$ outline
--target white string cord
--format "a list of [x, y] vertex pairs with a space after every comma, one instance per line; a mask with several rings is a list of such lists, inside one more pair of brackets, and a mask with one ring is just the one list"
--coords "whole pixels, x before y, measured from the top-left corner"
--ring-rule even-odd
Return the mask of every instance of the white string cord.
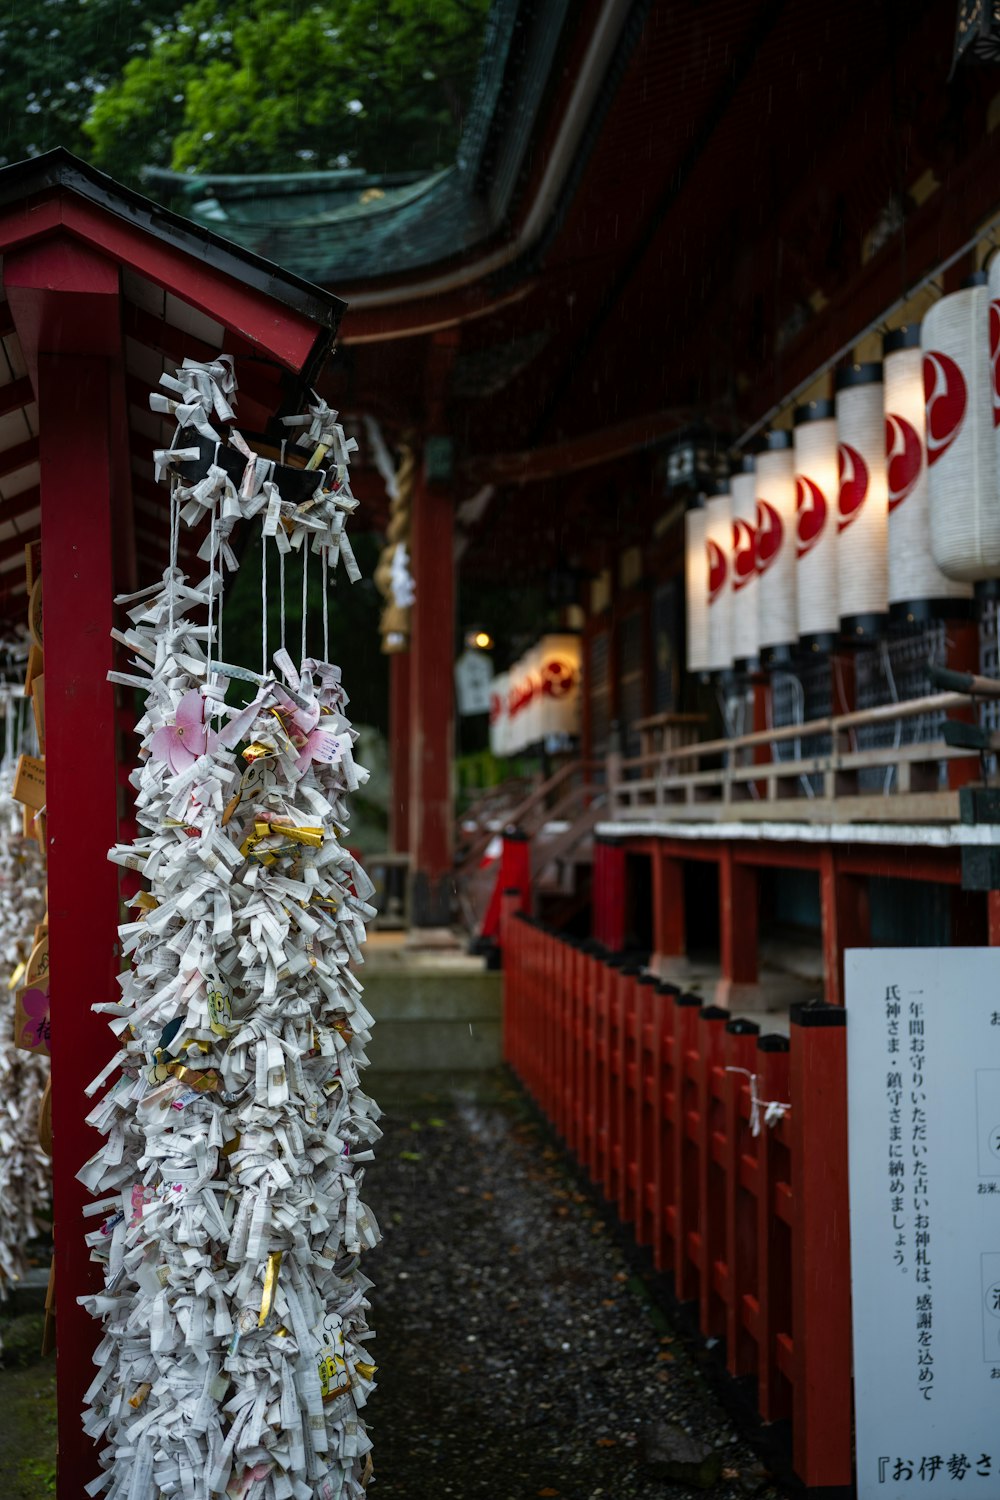
[[206, 683], [210, 682], [212, 657], [214, 601], [215, 587], [215, 566], [217, 543], [217, 530], [215, 513], [213, 511], [210, 530], [210, 558], [208, 612], [208, 630], [206, 644]]
[[[175, 477], [171, 482], [170, 503], [169, 563], [172, 584], [175, 578], [177, 567], [179, 528], [179, 500], [177, 495], [178, 481]], [[175, 620], [175, 594], [172, 586], [169, 597], [168, 626], [171, 645], [173, 636]]]
[[778, 1124], [783, 1117], [791, 1111], [791, 1103], [762, 1100], [757, 1093], [758, 1074], [740, 1067], [727, 1066], [725, 1071], [729, 1073], [738, 1073], [749, 1079], [751, 1108], [750, 1115], [751, 1134], [755, 1137], [760, 1136], [762, 1123], [771, 1128]]
[[261, 593], [262, 615], [261, 625], [262, 643], [262, 676], [266, 676], [268, 668], [268, 631], [267, 608], [267, 536], [262, 533]]
[[307, 655], [307, 620], [308, 598], [308, 543], [305, 543], [302, 548], [303, 556], [302, 581], [301, 632], [301, 651], [300, 662], [305, 662]]
[[323, 639], [323, 663], [329, 662], [329, 618], [327, 589], [328, 585], [327, 577], [328, 565], [327, 552], [325, 547], [321, 554], [322, 621]]
[[280, 547], [278, 552], [279, 566], [280, 620], [280, 647], [284, 651], [286, 642], [285, 595], [285, 553]]

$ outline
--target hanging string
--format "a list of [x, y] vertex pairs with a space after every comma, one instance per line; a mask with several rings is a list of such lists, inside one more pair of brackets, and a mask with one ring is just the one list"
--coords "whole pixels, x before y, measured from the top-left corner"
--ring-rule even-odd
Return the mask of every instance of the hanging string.
[[206, 682], [210, 681], [211, 674], [214, 602], [215, 586], [215, 565], [217, 545], [217, 534], [216, 517], [213, 510], [210, 533], [210, 561], [208, 603], [208, 631], [206, 645]]
[[216, 645], [217, 644], [216, 658], [219, 662], [224, 660], [223, 647], [223, 623], [224, 601], [224, 571], [220, 565], [220, 584], [217, 614]]
[[308, 542], [303, 544], [302, 593], [301, 618], [301, 654], [300, 661], [304, 662], [307, 655], [307, 609], [308, 587]]
[[[177, 494], [178, 480], [174, 477], [171, 482], [170, 503], [170, 524], [169, 563], [171, 574], [171, 583], [174, 584], [177, 567], [179, 536], [179, 499]], [[175, 618], [175, 591], [172, 585], [169, 596], [168, 624], [171, 642], [173, 637]]]
[[267, 607], [267, 537], [262, 532], [261, 597], [262, 611], [261, 624], [262, 646], [262, 676], [266, 676], [268, 668], [268, 630]]
[[321, 553], [321, 576], [322, 608], [323, 658], [324, 663], [329, 662], [329, 622], [327, 584], [327, 571], [328, 565], [327, 552], [325, 548]]
[[284, 651], [286, 638], [285, 617], [285, 553], [280, 547], [278, 552], [279, 564], [280, 618], [280, 647]]

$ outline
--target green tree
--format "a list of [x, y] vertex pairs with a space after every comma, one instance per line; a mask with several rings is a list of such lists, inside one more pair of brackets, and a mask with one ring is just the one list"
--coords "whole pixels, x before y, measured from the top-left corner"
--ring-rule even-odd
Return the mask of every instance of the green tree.
[[60, 144], [84, 156], [90, 155], [89, 141], [82, 135], [82, 125], [94, 101], [132, 60], [138, 61], [147, 53], [156, 28], [178, 11], [178, 0], [12, 0], [0, 9], [0, 165], [20, 160]]
[[432, 170], [452, 163], [477, 62], [489, 0], [283, 0], [221, 4], [216, 0], [187, 0], [171, 22], [155, 26], [150, 44], [128, 60], [120, 78], [96, 97], [85, 127], [94, 161], [118, 177], [133, 175], [139, 165], [155, 164], [193, 172], [297, 171], [359, 165], [370, 171]]

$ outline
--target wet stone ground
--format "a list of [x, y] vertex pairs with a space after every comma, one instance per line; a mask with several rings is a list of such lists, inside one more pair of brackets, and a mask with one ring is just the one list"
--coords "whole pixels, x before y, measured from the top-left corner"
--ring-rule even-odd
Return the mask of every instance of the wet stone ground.
[[[370, 1263], [380, 1389], [367, 1410], [376, 1450], [377, 1500], [440, 1500], [441, 1496], [509, 1500], [542, 1495], [577, 1500], [606, 1496], [618, 1500], [775, 1498], [777, 1490], [712, 1393], [692, 1352], [650, 1298], [594, 1202], [584, 1193], [519, 1092], [499, 1074], [485, 1089], [437, 1091], [386, 1103], [385, 1132], [364, 1193], [380, 1219], [385, 1241]], [[666, 1481], [651, 1463], [645, 1435], [652, 1424], [675, 1423], [713, 1450], [702, 1474], [709, 1488]]]
[[[603, 1208], [587, 1196], [520, 1093], [499, 1073], [468, 1089], [394, 1092], [386, 1079], [371, 1078], [371, 1089], [385, 1105], [385, 1133], [365, 1189], [383, 1227], [384, 1244], [369, 1257], [380, 1388], [368, 1409], [377, 1458], [373, 1500], [529, 1500], [536, 1496], [620, 1500], [777, 1500], [778, 1492], [760, 1461], [735, 1431], [706, 1381], [697, 1349], [676, 1332], [623, 1251]], [[42, 1500], [54, 1491], [55, 1409], [54, 1359], [38, 1360], [43, 1316], [7, 1305], [0, 1312], [5, 1347], [0, 1378], [0, 1500]], [[644, 1436], [651, 1424], [677, 1424], [710, 1450], [706, 1489], [667, 1481], [650, 1464]]]

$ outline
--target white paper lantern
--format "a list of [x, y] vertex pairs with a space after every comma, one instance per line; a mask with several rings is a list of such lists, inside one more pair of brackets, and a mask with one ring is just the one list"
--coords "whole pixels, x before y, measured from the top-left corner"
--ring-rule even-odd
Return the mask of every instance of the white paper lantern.
[[881, 631], [888, 606], [888, 499], [886, 477], [882, 364], [869, 362], [840, 371], [836, 380], [836, 404], [839, 478], [837, 559], [839, 609], [843, 633], [852, 638], [867, 638]]
[[891, 616], [913, 621], [962, 612], [962, 602], [971, 598], [971, 586], [948, 578], [935, 564], [932, 552], [928, 470], [925, 446], [925, 410], [922, 354], [919, 324], [889, 332], [883, 341], [885, 438], [888, 502], [888, 599]]
[[729, 490], [710, 497], [706, 502], [707, 604], [709, 670], [714, 672], [730, 669], [733, 657], [731, 620], [732, 598], [730, 583], [732, 524], [732, 504]]
[[756, 461], [756, 523], [755, 554], [758, 577], [757, 594], [758, 645], [763, 656], [771, 660], [787, 660], [798, 636], [797, 615], [795, 526], [795, 467], [791, 432], [777, 431], [769, 434], [767, 449], [759, 454]]
[[551, 736], [577, 736], [580, 731], [581, 709], [581, 646], [578, 634], [561, 633], [544, 636], [538, 645], [538, 717], [540, 738], [547, 739]]
[[837, 552], [837, 508], [839, 489], [837, 449], [837, 428], [832, 401], [822, 400], [801, 407], [795, 412], [794, 442], [796, 498], [797, 605], [799, 634], [803, 644], [816, 649], [831, 649], [839, 632]]
[[529, 727], [528, 712], [531, 694], [531, 678], [529, 664], [525, 653], [509, 672], [507, 754], [519, 754], [527, 744]]
[[498, 757], [505, 757], [509, 752], [508, 748], [509, 730], [508, 703], [510, 674], [505, 672], [495, 675], [490, 689], [489, 738], [491, 753]]
[[940, 299], [927, 313], [921, 331], [932, 554], [936, 565], [951, 578], [974, 582], [1000, 576], [1000, 504], [997, 492], [997, 464], [989, 325], [989, 291], [981, 272], [973, 284]]
[[700, 673], [709, 670], [708, 630], [708, 560], [706, 545], [707, 513], [702, 505], [688, 510], [685, 516], [685, 550], [686, 564], [685, 577], [687, 632], [687, 664], [689, 672]]
[[758, 649], [756, 539], [756, 480], [754, 459], [748, 455], [743, 461], [743, 471], [733, 474], [730, 481], [732, 524], [730, 559], [731, 623], [734, 661], [739, 668], [750, 668], [756, 664]]
[[522, 731], [525, 737], [525, 744], [531, 746], [536, 744], [542, 739], [541, 690], [541, 655], [540, 646], [536, 644], [524, 656], [525, 672], [524, 690], [525, 696]]

